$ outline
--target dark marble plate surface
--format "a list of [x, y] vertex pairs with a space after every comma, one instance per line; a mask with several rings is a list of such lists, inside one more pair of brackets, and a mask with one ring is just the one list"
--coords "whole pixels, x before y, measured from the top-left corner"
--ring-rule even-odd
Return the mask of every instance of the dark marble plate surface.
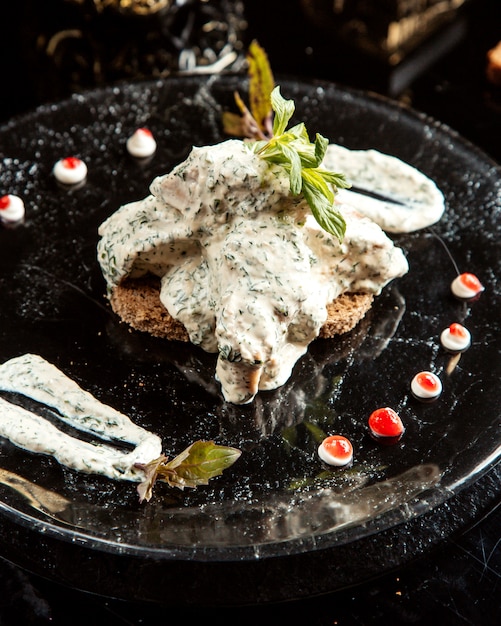
[[[159, 484], [149, 505], [139, 504], [134, 486], [76, 473], [43, 456], [30, 454], [0, 440], [0, 513], [4, 530], [0, 537], [1, 556], [34, 572], [63, 583], [103, 595], [167, 603], [240, 604], [305, 597], [353, 584], [403, 563], [470, 520], [468, 507], [443, 513], [449, 499], [471, 485], [496, 464], [501, 453], [499, 386], [501, 375], [500, 303], [501, 171], [486, 155], [442, 125], [382, 98], [325, 83], [281, 80], [283, 95], [296, 101], [297, 119], [306, 121], [308, 128], [350, 148], [375, 148], [406, 160], [434, 179], [446, 196], [446, 216], [431, 230], [394, 237], [409, 257], [410, 273], [385, 289], [364, 321], [351, 333], [336, 340], [317, 340], [297, 366], [290, 381], [279, 390], [261, 394], [251, 407], [226, 405], [213, 378], [214, 357], [190, 346], [164, 342], [127, 330], [110, 311], [96, 258], [97, 226], [123, 203], [144, 197], [154, 176], [164, 173], [185, 157], [192, 146], [221, 141], [221, 108], [232, 106], [234, 89], [246, 90], [239, 77], [173, 78], [163, 82], [136, 83], [80, 95], [14, 120], [0, 129], [0, 194], [16, 193], [26, 201], [26, 221], [20, 228], [0, 230], [0, 361], [28, 352], [43, 355], [91, 393], [162, 436], [169, 457], [199, 438], [241, 448], [240, 461], [206, 487], [181, 493]], [[367, 416], [378, 406], [393, 406], [405, 420], [406, 434], [395, 446], [379, 446], [367, 433]], [[355, 457], [351, 468], [326, 471], [316, 456], [319, 433], [347, 435], [354, 443]], [[86, 183], [77, 189], [62, 189], [50, 174], [55, 160], [71, 154], [84, 159], [90, 169]], [[472, 332], [473, 344], [457, 363], [439, 346], [439, 332], [455, 320], [464, 323]], [[411, 397], [409, 383], [415, 372], [432, 369], [443, 378], [444, 392], [437, 402], [424, 405]], [[125, 151], [125, 140], [139, 126], [148, 126], [156, 135], [158, 151], [148, 162], [137, 162]], [[487, 288], [478, 300], [464, 304], [452, 298], [449, 285], [458, 270], [475, 272]]]

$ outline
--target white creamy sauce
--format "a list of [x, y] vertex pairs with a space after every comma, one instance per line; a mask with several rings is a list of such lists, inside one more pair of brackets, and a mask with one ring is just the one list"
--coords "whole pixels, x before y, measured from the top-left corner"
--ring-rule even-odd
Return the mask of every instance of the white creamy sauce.
[[219, 353], [216, 373], [226, 400], [235, 403], [250, 402], [259, 390], [276, 388], [286, 382], [295, 363], [317, 336], [327, 316], [326, 305], [345, 292], [366, 292], [378, 294], [389, 281], [408, 272], [408, 264], [402, 251], [396, 247], [377, 224], [346, 205], [338, 205], [347, 223], [346, 235], [342, 243], [319, 227], [302, 197], [291, 197], [289, 181], [280, 167], [271, 167], [238, 140], [230, 140], [210, 147], [194, 148], [187, 159], [170, 173], [153, 181], [150, 196], [141, 201], [125, 205], [103, 223], [99, 231], [98, 258], [110, 291], [126, 277], [137, 277], [150, 272], [162, 278], [161, 300], [171, 315], [185, 325], [192, 342], [209, 351]]
[[144, 473], [134, 464], [151, 462], [162, 454], [162, 443], [158, 436], [134, 424], [127, 416], [100, 402], [53, 365], [36, 355], [28, 354], [11, 359], [0, 366], [0, 390], [22, 394], [55, 410], [53, 415], [66, 424], [104, 440], [130, 443], [136, 447], [129, 453], [101, 442], [97, 443], [86, 442], [63, 432], [46, 419], [0, 397], [0, 435], [7, 438], [16, 445], [29, 451], [51, 455], [62, 464], [79, 471], [107, 476], [111, 478], [139, 482], [144, 479]]
[[381, 226], [384, 231], [396, 233], [412, 232], [436, 223], [442, 216], [445, 206], [443, 195], [434, 182], [418, 170], [395, 157], [381, 153], [375, 150], [351, 150], [331, 143], [327, 150], [323, 165], [328, 169], [343, 173], [356, 188], [379, 196], [386, 199], [375, 198], [349, 189], [340, 189], [337, 195], [337, 200], [349, 204]]

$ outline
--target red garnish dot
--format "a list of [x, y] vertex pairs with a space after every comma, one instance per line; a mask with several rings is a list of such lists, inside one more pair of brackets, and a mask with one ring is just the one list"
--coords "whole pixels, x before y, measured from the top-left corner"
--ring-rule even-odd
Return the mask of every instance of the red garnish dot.
[[151, 131], [149, 129], [142, 127], [143, 128], [139, 128], [138, 131], [139, 132], [149, 137], [152, 137], [153, 135]]
[[465, 329], [461, 324], [457, 323], [453, 323], [449, 326], [449, 330], [450, 334], [461, 339], [465, 339], [467, 337], [467, 333]]
[[371, 414], [368, 421], [372, 434], [378, 437], [388, 437], [393, 438], [401, 436], [405, 430], [402, 422], [398, 414], [392, 409], [388, 407], [384, 407], [376, 410]]
[[463, 285], [469, 289], [478, 293], [479, 293], [483, 290], [483, 286], [475, 275], [471, 273], [462, 273], [459, 278]]
[[76, 157], [67, 157], [62, 160], [62, 163], [65, 168], [70, 169], [75, 169], [80, 166], [81, 160]]
[[332, 454], [341, 458], [345, 457], [349, 457], [352, 453], [352, 446], [348, 439], [344, 437], [340, 436], [329, 436], [324, 442], [324, 447]]
[[416, 375], [416, 379], [417, 383], [424, 389], [431, 391], [435, 391], [438, 389], [438, 385], [437, 380], [434, 376], [427, 372], [422, 372]]
[[451, 290], [454, 296], [461, 300], [467, 300], [469, 301], [474, 300], [486, 289], [475, 275], [471, 273], [462, 273], [455, 277], [451, 284]]
[[321, 459], [325, 462], [331, 465], [337, 465], [339, 466], [348, 464], [353, 459], [353, 448], [351, 442], [346, 437], [339, 435], [334, 435], [325, 438], [319, 447], [318, 452]]
[[3, 195], [5, 196], [0, 197], [0, 210], [4, 210], [8, 208], [10, 205], [10, 199], [8, 195]]
[[442, 384], [440, 379], [435, 373], [424, 371], [415, 375], [411, 382], [411, 393], [419, 400], [425, 402], [430, 402], [435, 400], [442, 394]]

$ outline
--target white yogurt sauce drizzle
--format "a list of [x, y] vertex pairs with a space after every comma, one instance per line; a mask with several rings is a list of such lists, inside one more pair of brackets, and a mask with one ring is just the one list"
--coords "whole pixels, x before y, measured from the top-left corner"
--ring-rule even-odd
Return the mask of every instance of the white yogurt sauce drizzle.
[[326, 169], [343, 172], [348, 180], [358, 189], [377, 195], [388, 200], [376, 198], [348, 189], [339, 190], [337, 200], [349, 204], [374, 221], [385, 231], [396, 233], [410, 232], [424, 228], [437, 222], [441, 217], [445, 209], [444, 197], [433, 181], [415, 168], [395, 157], [381, 153], [375, 150], [351, 150], [331, 143], [328, 147], [323, 165]]
[[162, 278], [161, 301], [172, 316], [184, 324], [192, 342], [211, 352], [219, 352], [216, 374], [226, 400], [235, 403], [251, 402], [258, 390], [273, 389], [285, 383], [295, 363], [317, 336], [327, 316], [326, 305], [345, 292], [365, 292], [378, 294], [390, 280], [407, 272], [408, 264], [402, 251], [394, 245], [377, 224], [345, 205], [339, 205], [347, 223], [346, 235], [342, 243], [319, 227], [302, 197], [291, 197], [289, 181], [280, 167], [271, 167], [238, 140], [230, 140], [210, 147], [194, 148], [188, 158], [170, 173], [153, 181], [150, 196], [141, 201], [125, 205], [103, 223], [99, 230], [98, 258], [110, 290], [127, 276], [137, 277], [150, 272]]
[[104, 475], [110, 478], [138, 482], [144, 480], [144, 473], [136, 467], [135, 463], [147, 463], [159, 457], [162, 451], [162, 443], [158, 436], [136, 425], [126, 416], [99, 401], [81, 388], [61, 371], [38, 355], [27, 354], [9, 360], [0, 366], [0, 389], [21, 394], [46, 405], [56, 410], [55, 417], [75, 428], [107, 441], [128, 442], [136, 447], [128, 453], [106, 444], [86, 442], [61, 431], [46, 419], [0, 397], [0, 435], [7, 438], [18, 447], [34, 452], [52, 455], [59, 463], [82, 472]]

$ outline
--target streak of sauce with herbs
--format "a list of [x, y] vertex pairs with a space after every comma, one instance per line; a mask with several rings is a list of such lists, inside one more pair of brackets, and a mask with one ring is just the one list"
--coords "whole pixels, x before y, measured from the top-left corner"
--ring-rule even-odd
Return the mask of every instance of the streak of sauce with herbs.
[[349, 204], [380, 225], [385, 231], [395, 233], [412, 232], [434, 224], [441, 218], [445, 207], [443, 194], [432, 180], [415, 168], [393, 156], [387, 155], [375, 150], [351, 150], [331, 143], [327, 150], [324, 161], [324, 166], [335, 171], [342, 171], [353, 184], [353, 189], [343, 189], [338, 192], [338, 200]]
[[136, 467], [136, 463], [147, 463], [161, 456], [162, 445], [159, 437], [135, 424], [126, 416], [99, 401], [54, 366], [37, 355], [27, 354], [12, 359], [0, 365], [0, 390], [21, 394], [53, 409], [52, 414], [55, 418], [76, 429], [93, 435], [100, 440], [132, 444], [135, 448], [129, 452], [101, 441], [93, 442], [85, 441], [63, 431], [42, 416], [0, 397], [0, 436], [6, 437], [17, 446], [33, 452], [51, 455], [61, 464], [81, 472], [102, 475], [115, 479], [139, 482], [144, 479], [144, 472]]

